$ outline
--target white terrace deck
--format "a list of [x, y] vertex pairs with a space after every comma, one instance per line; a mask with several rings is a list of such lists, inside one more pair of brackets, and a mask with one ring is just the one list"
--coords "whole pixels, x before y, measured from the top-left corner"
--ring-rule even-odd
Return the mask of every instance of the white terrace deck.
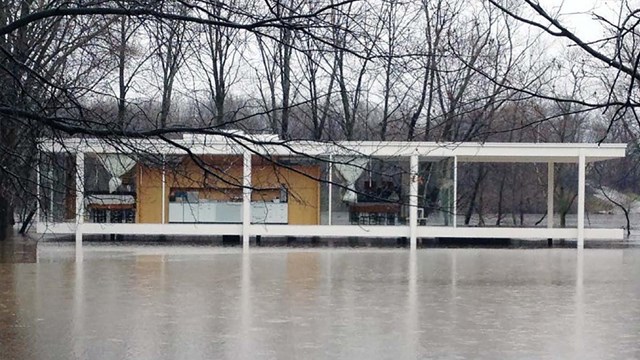
[[[623, 239], [623, 229], [585, 229], [585, 179], [586, 163], [624, 157], [626, 144], [530, 143], [451, 143], [445, 144], [429, 142], [364, 142], [360, 141], [328, 143], [303, 141], [293, 141], [283, 142], [272, 136], [253, 136], [237, 133], [233, 137], [188, 135], [172, 144], [156, 139], [129, 139], [124, 144], [119, 140], [117, 148], [104, 141], [93, 139], [67, 139], [63, 142], [43, 142], [40, 149], [45, 152], [76, 152], [77, 180], [84, 177], [84, 153], [127, 153], [126, 149], [134, 149], [139, 152], [167, 155], [186, 153], [185, 148], [195, 155], [210, 154], [243, 155], [243, 211], [241, 224], [106, 224], [84, 223], [84, 195], [82, 186], [77, 188], [76, 201], [77, 217], [75, 223], [38, 223], [38, 232], [76, 234], [76, 249], [81, 254], [83, 234], [207, 235], [238, 235], [243, 237], [243, 249], [248, 250], [250, 236], [257, 236], [398, 237], [409, 237], [411, 249], [416, 248], [417, 238], [428, 237], [489, 238], [534, 238], [541, 239], [554, 238], [577, 239], [578, 248], [584, 248], [584, 239]], [[289, 155], [330, 158], [337, 156], [390, 157], [408, 159], [410, 164], [409, 208], [409, 224], [401, 226], [368, 225], [285, 225], [251, 224], [251, 159], [253, 155], [276, 156]], [[457, 179], [457, 164], [463, 162], [548, 163], [548, 180], [547, 203], [549, 213], [553, 213], [554, 163], [578, 163], [578, 219], [576, 228], [554, 228], [552, 217], [547, 217], [547, 228], [505, 227], [460, 227], [454, 222], [451, 227], [435, 226], [418, 226], [417, 208], [418, 184], [417, 174], [419, 160], [453, 159], [453, 198], [456, 199]]]

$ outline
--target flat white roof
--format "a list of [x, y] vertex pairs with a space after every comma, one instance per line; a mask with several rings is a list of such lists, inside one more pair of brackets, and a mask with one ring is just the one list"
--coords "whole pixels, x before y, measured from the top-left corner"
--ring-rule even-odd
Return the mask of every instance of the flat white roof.
[[271, 135], [250, 135], [242, 133], [234, 133], [229, 136], [217, 135], [186, 135], [182, 138], [165, 140], [154, 138], [97, 139], [93, 138], [68, 138], [60, 140], [42, 140], [39, 145], [42, 152], [125, 153], [144, 152], [154, 154], [184, 154], [188, 151], [197, 155], [219, 155], [242, 154], [246, 149], [256, 154], [271, 156], [332, 156], [403, 157], [418, 155], [424, 160], [451, 157], [456, 156], [459, 162], [512, 162], [516, 163], [539, 162], [576, 163], [580, 155], [584, 155], [588, 162], [599, 161], [625, 157], [626, 144], [560, 143], [447, 143], [392, 141], [348, 141], [328, 142], [306, 141], [282, 141]]

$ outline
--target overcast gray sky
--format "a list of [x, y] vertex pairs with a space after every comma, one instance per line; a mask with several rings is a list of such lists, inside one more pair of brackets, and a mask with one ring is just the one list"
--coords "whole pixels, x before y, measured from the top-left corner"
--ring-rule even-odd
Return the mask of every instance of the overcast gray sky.
[[559, 13], [564, 23], [568, 25], [582, 38], [587, 41], [592, 41], [602, 38], [605, 30], [598, 21], [594, 20], [592, 15], [594, 12], [611, 20], [616, 20], [616, 14], [619, 10], [621, 1], [601, 0], [540, 0], [540, 3], [550, 12], [555, 13]]

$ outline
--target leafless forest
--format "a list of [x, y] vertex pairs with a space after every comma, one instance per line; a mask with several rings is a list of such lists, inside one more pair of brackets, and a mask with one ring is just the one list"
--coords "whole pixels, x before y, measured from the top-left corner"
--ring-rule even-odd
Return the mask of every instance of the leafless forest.
[[[236, 128], [247, 132], [278, 134], [282, 139], [345, 140], [398, 140], [452, 142], [628, 142], [628, 158], [589, 170], [589, 192], [611, 189], [630, 194], [640, 194], [638, 92], [640, 53], [640, 3], [628, 0], [617, 2], [614, 9], [590, 11], [591, 26], [602, 27], [602, 36], [597, 40], [584, 40], [557, 7], [544, 7], [534, 0], [424, 0], [336, 1], [332, 0], [128, 1], [69, 1], [1, 0], [0, 9], [0, 233], [4, 235], [12, 223], [35, 207], [35, 169], [40, 159], [36, 150], [39, 139], [74, 136], [101, 137], [116, 144], [122, 136], [167, 138], [183, 132], [230, 135], [223, 131]], [[493, 225], [518, 223], [520, 213], [544, 213], [546, 166], [532, 172], [533, 165], [478, 165], [460, 168], [460, 211], [469, 223], [472, 216]], [[557, 168], [557, 212], [570, 213], [577, 184], [576, 169], [566, 166]], [[628, 211], [631, 205], [614, 201], [610, 204], [591, 204], [592, 211], [612, 207]], [[485, 220], [484, 213], [499, 215]]]

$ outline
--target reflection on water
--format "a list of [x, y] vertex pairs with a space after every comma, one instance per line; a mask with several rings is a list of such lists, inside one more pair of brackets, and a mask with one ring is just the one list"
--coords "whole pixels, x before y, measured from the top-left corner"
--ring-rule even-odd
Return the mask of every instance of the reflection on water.
[[584, 358], [584, 332], [583, 330], [585, 325], [584, 320], [584, 250], [578, 250], [576, 261], [576, 274], [575, 297], [575, 352], [578, 358]]
[[11, 239], [6, 241], [0, 241], [0, 263], [33, 263], [37, 261], [37, 246], [35, 241], [28, 241], [20, 239], [15, 240]]
[[256, 250], [244, 255], [237, 249], [173, 248], [160, 251], [156, 248], [87, 249], [84, 263], [69, 262], [54, 245], [40, 249], [40, 264], [0, 264], [0, 359], [103, 358], [166, 359], [217, 358], [250, 359], [344, 358], [348, 359], [407, 358], [581, 358], [640, 358], [640, 249], [589, 250], [579, 253], [572, 249], [503, 250], [493, 249], [425, 249], [412, 253], [405, 250]]

